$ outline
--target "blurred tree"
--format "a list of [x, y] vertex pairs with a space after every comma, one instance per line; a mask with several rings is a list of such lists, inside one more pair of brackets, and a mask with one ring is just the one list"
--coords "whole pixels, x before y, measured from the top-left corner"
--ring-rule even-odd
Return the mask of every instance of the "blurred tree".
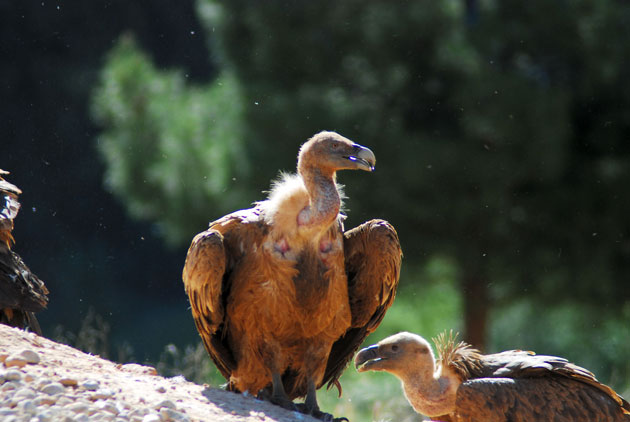
[[[628, 50], [625, 41], [630, 5], [612, 0], [549, 3], [542, 0], [528, 2], [423, 2], [345, 1], [333, 5], [321, 2], [272, 2], [198, 0], [198, 12], [216, 51], [217, 63], [236, 77], [243, 100], [240, 139], [247, 147], [253, 178], [239, 181], [258, 190], [266, 187], [279, 168], [292, 168], [298, 144], [320, 129], [332, 129], [373, 148], [379, 159], [378, 177], [364, 178], [344, 174], [351, 211], [349, 225], [368, 216], [388, 218], [398, 228], [408, 263], [439, 253], [456, 258], [464, 300], [466, 339], [481, 348], [486, 342], [488, 310], [493, 306], [526, 295], [553, 303], [562, 300], [603, 301], [613, 311], [627, 302], [630, 291], [627, 280], [630, 258], [630, 208], [624, 188], [630, 181], [629, 115], [630, 91], [626, 86]], [[154, 139], [161, 126], [150, 126]], [[110, 142], [125, 142], [117, 134]], [[117, 126], [108, 127], [108, 133], [116, 134]]]
[[130, 36], [125, 36], [109, 55], [108, 65], [103, 71], [99, 89], [95, 92], [93, 114], [98, 123], [108, 129], [99, 137], [99, 148], [106, 162], [106, 183], [128, 208], [132, 215], [157, 222], [162, 229], [166, 239], [174, 243], [188, 240], [206, 224], [212, 216], [226, 212], [245, 204], [247, 188], [240, 179], [248, 174], [248, 163], [242, 143], [242, 103], [238, 82], [227, 72], [220, 74], [213, 83], [205, 87], [187, 87], [183, 73], [175, 71], [167, 72], [156, 70], [147, 57], [137, 47]]
[[471, 112], [466, 120], [465, 131], [479, 140], [489, 139], [492, 145], [514, 144], [508, 147], [516, 158], [504, 172], [512, 179], [506, 186], [503, 211], [507, 218], [495, 220], [495, 230], [504, 232], [506, 241], [497, 245], [501, 263], [493, 262], [493, 279], [502, 283], [492, 291], [496, 300], [512, 300], [515, 296], [532, 295], [548, 304], [577, 300], [601, 315], [619, 316], [619, 310], [630, 303], [630, 285], [625, 281], [630, 273], [630, 221], [625, 217], [630, 211], [630, 201], [625, 188], [630, 180], [630, 145], [627, 141], [630, 134], [630, 92], [623, 82], [630, 74], [624, 63], [630, 58], [630, 49], [624, 39], [630, 35], [630, 29], [626, 23], [630, 15], [630, 4], [616, 1], [590, 2], [586, 1], [550, 3], [536, 0], [522, 7], [513, 1], [497, 3], [485, 8], [484, 20], [471, 31], [477, 51], [485, 58], [485, 71], [469, 85], [474, 89], [485, 87], [486, 97], [476, 94], [478, 103], [466, 102]]

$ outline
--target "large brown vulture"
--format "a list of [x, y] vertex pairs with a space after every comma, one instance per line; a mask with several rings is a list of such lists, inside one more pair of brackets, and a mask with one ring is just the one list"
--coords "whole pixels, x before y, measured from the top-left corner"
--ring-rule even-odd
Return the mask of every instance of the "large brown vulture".
[[295, 409], [294, 398], [307, 397], [298, 410], [325, 418], [331, 417], [320, 412], [315, 391], [326, 383], [339, 387], [338, 379], [365, 337], [377, 327], [393, 301], [397, 287], [402, 254], [397, 234], [393, 227], [383, 220], [372, 220], [344, 233], [343, 224], [344, 216], [340, 213], [342, 194], [336, 180], [338, 170], [374, 170], [375, 157], [372, 151], [333, 132], [320, 132], [303, 144], [298, 155], [297, 174], [285, 175], [274, 184], [267, 200], [257, 202], [253, 208], [237, 211], [211, 223], [209, 229], [194, 237], [187, 255], [183, 277], [197, 329], [211, 358], [228, 382], [228, 389], [262, 396], [284, 407]]
[[47, 296], [48, 291], [43, 282], [29, 270], [19, 255], [12, 251], [11, 247], [14, 241], [12, 234], [14, 225], [13, 220], [17, 216], [20, 206], [18, 197], [21, 193], [20, 189], [5, 180], [2, 176], [9, 173], [0, 169], [0, 323], [22, 328], [27, 328], [41, 335], [41, 330], [34, 313], [42, 310], [47, 306], [48, 300]]
[[401, 380], [405, 396], [416, 411], [437, 420], [447, 422], [519, 422], [630, 422], [630, 404], [609, 387], [599, 382], [591, 372], [560, 357], [539, 355], [529, 351], [512, 350], [494, 354], [484, 355], [464, 342], [456, 343], [452, 335], [441, 334], [434, 342], [439, 355], [437, 361], [429, 344], [424, 338], [414, 334], [403, 332], [384, 339], [377, 344], [361, 350], [355, 358], [355, 364], [360, 372], [372, 370], [390, 372]]

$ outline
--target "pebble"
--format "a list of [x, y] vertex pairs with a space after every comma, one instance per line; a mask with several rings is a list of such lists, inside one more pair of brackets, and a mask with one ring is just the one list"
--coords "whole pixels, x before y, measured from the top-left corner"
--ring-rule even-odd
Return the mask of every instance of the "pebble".
[[123, 371], [132, 372], [137, 372], [150, 375], [156, 375], [158, 374], [156, 368], [148, 366], [138, 365], [140, 364], [128, 363], [130, 364], [119, 365], [118, 368], [119, 369]]
[[73, 400], [68, 397], [62, 395], [56, 403], [57, 404], [60, 406], [65, 406], [69, 404], [74, 402]]
[[43, 392], [49, 395], [54, 395], [63, 393], [65, 391], [65, 387], [60, 383], [56, 382], [51, 382], [51, 383], [44, 386], [41, 390]]
[[115, 415], [117, 415], [120, 413], [119, 410], [113, 402], [100, 400], [96, 402], [96, 407], [99, 409]]
[[49, 409], [48, 409], [39, 413], [36, 420], [39, 422], [51, 422], [55, 420], [57, 415], [55, 414], [58, 412], [54, 412]]
[[45, 405], [52, 405], [56, 403], [56, 398], [54, 397], [47, 396], [43, 396], [35, 399], [35, 401], [36, 405], [40, 406]]
[[25, 400], [17, 403], [17, 406], [18, 410], [22, 412], [22, 413], [35, 414], [37, 409], [37, 406], [33, 400]]
[[83, 413], [87, 411], [89, 407], [88, 404], [83, 402], [78, 401], [64, 406], [64, 408], [75, 413]]
[[137, 418], [141, 419], [150, 413], [149, 409], [148, 409], [144, 407], [137, 407], [130, 411], [130, 416], [133, 418]]
[[159, 412], [160, 420], [164, 422], [174, 421], [183, 422], [190, 422], [190, 418], [182, 412], [177, 411], [170, 408], [162, 407]]
[[162, 400], [162, 401], [155, 405], [155, 409], [158, 410], [162, 408], [176, 409], [176, 405], [170, 400]]
[[156, 414], [148, 414], [143, 417], [142, 422], [160, 422], [161, 420], [160, 416]]
[[25, 399], [33, 399], [37, 396], [36, 395], [35, 391], [29, 388], [24, 388], [17, 390], [15, 394], [13, 396], [13, 400], [17, 401]]
[[41, 390], [44, 386], [49, 384], [53, 382], [51, 379], [47, 378], [40, 378], [36, 383], [36, 388], [41, 391]]
[[9, 355], [4, 362], [5, 367], [18, 367], [20, 368], [26, 366], [27, 362], [26, 359], [18, 355]]
[[14, 369], [10, 370], [9, 370], [4, 373], [4, 379], [10, 381], [18, 381], [22, 379], [22, 372]]
[[100, 389], [90, 396], [91, 401], [92, 400], [98, 400], [107, 399], [113, 397], [115, 393], [112, 390], [108, 389]]
[[70, 378], [62, 378], [58, 381], [63, 385], [66, 386], [74, 387], [78, 385], [78, 381], [76, 379]]
[[25, 349], [18, 354], [18, 356], [22, 358], [29, 364], [37, 364], [40, 362], [40, 358], [39, 354], [38, 354], [32, 350], [28, 349]]
[[99, 388], [100, 384], [98, 381], [94, 380], [86, 380], [80, 384], [80, 387], [86, 390], [91, 391], [95, 391]]
[[22, 385], [23, 384], [19, 381], [8, 381], [10, 382], [6, 382], [0, 387], [0, 391], [6, 391], [15, 390], [19, 389]]

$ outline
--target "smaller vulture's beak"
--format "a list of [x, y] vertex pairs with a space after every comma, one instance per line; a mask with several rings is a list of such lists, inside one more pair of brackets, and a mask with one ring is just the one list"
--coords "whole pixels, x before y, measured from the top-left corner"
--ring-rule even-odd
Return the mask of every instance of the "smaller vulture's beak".
[[351, 154], [343, 158], [345, 158], [356, 164], [359, 169], [367, 171], [373, 171], [375, 166], [375, 161], [376, 161], [374, 153], [368, 148], [355, 143], [352, 146], [353, 150]]
[[379, 353], [379, 345], [373, 345], [359, 351], [355, 357], [355, 366], [358, 372], [362, 372], [370, 370], [372, 366], [384, 360]]

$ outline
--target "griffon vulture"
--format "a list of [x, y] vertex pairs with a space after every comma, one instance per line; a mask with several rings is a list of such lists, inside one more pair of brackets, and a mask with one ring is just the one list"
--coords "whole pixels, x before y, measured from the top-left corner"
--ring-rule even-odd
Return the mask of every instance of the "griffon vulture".
[[28, 328], [41, 335], [41, 330], [34, 313], [43, 310], [47, 305], [48, 300], [47, 296], [48, 291], [43, 282], [29, 270], [19, 255], [12, 251], [11, 247], [14, 242], [12, 232], [14, 225], [13, 221], [21, 207], [17, 197], [21, 194], [21, 190], [1, 177], [9, 173], [0, 169], [0, 323], [22, 328]]
[[401, 380], [405, 396], [416, 411], [437, 420], [447, 422], [497, 422], [520, 421], [553, 422], [613, 422], [630, 421], [630, 404], [609, 387], [599, 382], [592, 373], [559, 357], [539, 355], [529, 351], [512, 350], [494, 354], [484, 355], [464, 342], [456, 343], [451, 333], [448, 338], [444, 333], [434, 340], [439, 355], [437, 361], [429, 344], [424, 338], [414, 334], [403, 332], [384, 339], [377, 344], [361, 350], [355, 358], [355, 364], [360, 372], [373, 370], [390, 372]]
[[334, 385], [341, 391], [338, 379], [365, 337], [377, 327], [395, 298], [402, 255], [397, 233], [390, 224], [382, 220], [372, 220], [344, 233], [343, 216], [340, 212], [342, 195], [335, 174], [340, 170], [374, 170], [375, 157], [372, 151], [333, 132], [320, 132], [303, 144], [298, 155], [297, 174], [285, 175], [274, 184], [267, 200], [257, 202], [253, 208], [237, 211], [211, 223], [209, 229], [194, 237], [186, 258], [183, 279], [197, 329], [210, 356], [228, 382], [228, 390], [258, 395], [286, 408], [295, 409], [294, 398], [306, 397], [299, 410], [325, 419], [331, 416], [320, 412], [315, 391], [325, 384]]

